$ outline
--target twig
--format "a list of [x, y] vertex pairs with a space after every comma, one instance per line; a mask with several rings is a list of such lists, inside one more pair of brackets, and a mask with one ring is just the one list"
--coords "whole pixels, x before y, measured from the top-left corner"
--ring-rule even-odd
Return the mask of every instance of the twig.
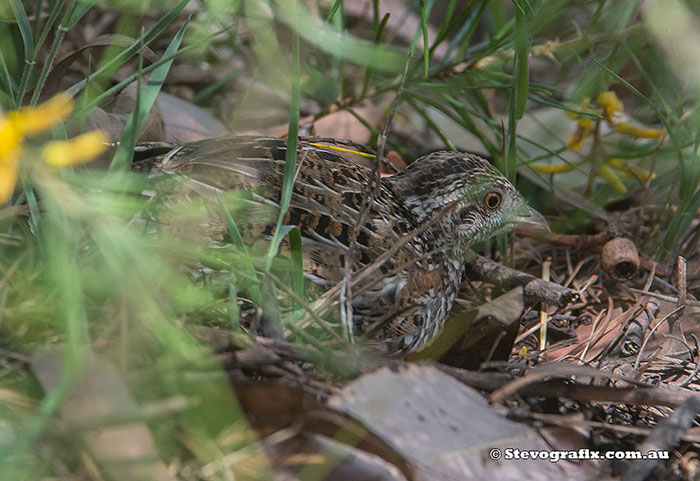
[[340, 295], [341, 299], [341, 320], [345, 333], [349, 340], [353, 343], [353, 335], [352, 284], [353, 268], [357, 238], [360, 231], [364, 226], [366, 218], [380, 189], [381, 181], [381, 159], [383, 158], [389, 129], [402, 95], [414, 46], [411, 46], [398, 89], [389, 114], [385, 120], [383, 127], [378, 139], [377, 154], [373, 163], [370, 183], [365, 186], [357, 222], [350, 236], [347, 253], [344, 260], [345, 275], [343, 279]]
[[[666, 295], [654, 292], [634, 288], [630, 288], [631, 291], [637, 293], [645, 295], [659, 299], [668, 302], [672, 303], [677, 304], [679, 299], [676, 297]], [[685, 305], [693, 307], [700, 307], [700, 301], [696, 300], [686, 300]]]
[[523, 285], [527, 302], [533, 304], [540, 302], [544, 302], [548, 304], [562, 307], [579, 297], [576, 291], [552, 282], [545, 281], [529, 274], [504, 266], [477, 254], [471, 253], [466, 264], [467, 274], [504, 287], [508, 289], [517, 285]]
[[651, 337], [657, 329], [662, 324], [673, 316], [675, 316], [678, 312], [682, 311], [684, 307], [683, 306], [677, 308], [663, 318], [660, 322], [656, 324], [646, 336], [637, 356], [633, 369], [636, 371], [639, 367], [640, 362], [642, 354], [646, 345]]
[[[540, 322], [539, 350], [543, 352], [546, 347], [548, 314], [546, 308], [546, 303], [542, 303], [539, 314]], [[552, 257], [547, 257], [545, 261], [542, 265], [542, 280], [548, 282], [550, 279], [550, 272], [552, 261]]]

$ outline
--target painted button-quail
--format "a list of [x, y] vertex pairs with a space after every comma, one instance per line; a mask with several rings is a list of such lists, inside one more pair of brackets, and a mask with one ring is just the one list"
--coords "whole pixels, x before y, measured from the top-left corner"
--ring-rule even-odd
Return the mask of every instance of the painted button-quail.
[[[382, 179], [356, 238], [354, 271], [379, 262], [378, 269], [352, 289], [353, 320], [359, 331], [387, 352], [400, 353], [414, 351], [425, 345], [440, 329], [447, 317], [462, 281], [465, 253], [471, 245], [524, 223], [546, 228], [546, 222], [542, 215], [528, 206], [512, 184], [486, 160], [476, 155], [442, 151], [421, 157], [397, 174]], [[158, 145], [157, 156], [136, 161], [135, 168], [159, 174], [181, 176], [189, 198], [196, 194], [211, 198], [232, 190], [242, 190], [249, 194], [236, 220], [247, 241], [264, 240], [272, 235], [279, 208], [286, 151], [286, 140], [272, 138], [226, 137], [179, 145]], [[323, 289], [329, 289], [343, 280], [346, 254], [359, 218], [364, 193], [372, 175], [370, 170], [347, 161], [336, 150], [320, 147], [318, 142], [300, 138], [297, 155], [298, 170], [289, 209], [283, 221], [285, 225], [297, 225], [302, 237], [305, 276]], [[213, 237], [225, 237], [227, 229], [224, 220], [212, 222], [206, 233]]]

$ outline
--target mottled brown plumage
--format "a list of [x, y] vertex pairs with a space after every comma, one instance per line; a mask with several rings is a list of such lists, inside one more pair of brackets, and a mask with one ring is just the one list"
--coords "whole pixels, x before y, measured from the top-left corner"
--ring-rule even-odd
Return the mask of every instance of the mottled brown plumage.
[[[420, 348], [437, 333], [448, 315], [462, 279], [464, 253], [470, 245], [525, 222], [542, 226], [546, 224], [541, 215], [527, 206], [518, 192], [493, 166], [478, 156], [454, 152], [436, 152], [417, 160], [401, 173], [381, 179], [377, 194], [357, 235], [354, 271], [377, 262], [382, 254], [395, 247], [396, 252], [380, 265], [375, 274], [354, 287], [352, 300], [354, 319], [359, 330], [389, 352], [408, 352]], [[198, 194], [212, 198], [229, 191], [242, 189], [248, 193], [243, 208], [234, 216], [247, 242], [252, 244], [269, 239], [272, 234], [279, 207], [287, 141], [273, 138], [229, 137], [164, 148], [165, 154], [135, 163], [138, 169], [181, 176], [186, 199]], [[347, 161], [335, 151], [313, 145], [307, 140], [300, 140], [297, 153], [298, 173], [285, 223], [299, 227], [303, 241], [305, 277], [325, 290], [342, 281], [348, 246], [357, 224], [364, 193], [371, 177], [371, 171]], [[206, 235], [215, 238], [225, 238], [226, 226], [221, 219], [213, 219], [206, 230]]]

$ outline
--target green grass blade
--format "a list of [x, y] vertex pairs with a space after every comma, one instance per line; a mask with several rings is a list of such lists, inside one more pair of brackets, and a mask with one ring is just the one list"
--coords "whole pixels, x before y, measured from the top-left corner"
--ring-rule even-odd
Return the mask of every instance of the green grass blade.
[[446, 36], [448, 31], [454, 22], [452, 17], [457, 4], [457, 0], [450, 0], [450, 2], [445, 10], [444, 18], [441, 24], [437, 34], [430, 49], [431, 54], [438, 45], [443, 41]]
[[18, 26], [23, 44], [24, 59], [27, 63], [31, 62], [33, 50], [34, 50], [33, 41], [33, 35], [31, 27], [23, 5], [17, 0], [10, 0], [10, 4]]
[[[198, 48], [198, 44], [192, 44], [182, 48], [178, 51], [172, 54], [164, 55], [159, 59], [146, 67], [145, 66], [141, 72], [137, 72], [127, 77], [123, 80], [114, 85], [92, 99], [80, 103], [80, 110], [76, 112], [75, 117], [79, 117], [84, 116], [86, 112], [90, 110], [104, 101], [122, 90], [131, 83], [137, 80], [139, 76], [149, 73], [178, 56]], [[87, 79], [67, 89], [67, 92], [73, 94], [79, 92], [81, 88], [85, 86], [88, 79]], [[212, 34], [212, 37], [221, 33], [221, 31]]]
[[[44, 25], [38, 39], [35, 43], [31, 61], [25, 66], [25, 70], [20, 81], [19, 87], [17, 90], [17, 105], [21, 105], [24, 99], [29, 81], [31, 67], [38, 56], [39, 52], [54, 24], [66, 0], [57, 0], [54, 4], [47, 20]], [[38, 26], [40, 16], [37, 14], [37, 26]]]
[[0, 51], [0, 82], [2, 82], [2, 87], [5, 94], [6, 94], [7, 104], [6, 104], [10, 109], [15, 110], [17, 107], [17, 105], [14, 94], [15, 89], [13, 87], [13, 80], [8, 69], [7, 64], [2, 51]]
[[[375, 29], [375, 35], [374, 40], [375, 44], [379, 44], [387, 23], [390, 17], [390, 13], [386, 13]], [[361, 97], [365, 95], [369, 86], [370, 77], [372, 72], [372, 68], [368, 66], [365, 72], [361, 93]]]
[[424, 120], [430, 129], [434, 131], [440, 138], [443, 143], [448, 149], [453, 151], [457, 150], [455, 146], [450, 139], [446, 136], [442, 130], [433, 120], [426, 111], [422, 108], [409, 96], [405, 96], [404, 99]]
[[516, 73], [515, 77], [514, 94], [515, 98], [514, 113], [515, 118], [519, 121], [523, 117], [528, 97], [529, 81], [529, 52], [524, 12], [519, 9], [516, 12], [516, 18], [514, 34], [515, 52], [516, 65], [515, 66]]
[[[121, 65], [138, 53], [141, 47], [141, 43], [146, 47], [161, 34], [178, 16], [189, 2], [189, 0], [181, 0], [176, 6], [169, 10], [167, 14], [160, 19], [130, 47], [126, 49], [109, 61], [98, 68], [91, 76], [97, 78], [104, 73], [113, 70], [116, 66]], [[86, 86], [86, 80], [81, 80], [66, 90], [73, 95], [75, 95]], [[144, 72], [148, 71], [144, 68]]]
[[280, 240], [283, 219], [290, 205], [295, 180], [298, 139], [298, 128], [300, 112], [301, 95], [300, 82], [300, 46], [298, 30], [295, 28], [293, 36], [293, 62], [292, 83], [289, 116], [288, 137], [280, 205], [280, 210], [272, 241], [269, 248], [266, 261], [266, 271], [270, 270], [275, 255], [276, 255]]
[[[134, 147], [140, 131], [148, 115], [165, 80], [173, 60], [171, 59], [158, 67], [151, 73], [147, 85], [138, 92], [137, 107], [127, 121], [121, 141], [113, 157], [109, 171], [126, 170], [130, 167]], [[164, 56], [174, 56], [178, 50], [189, 22], [185, 21], [165, 51]]]
[[514, 41], [515, 54], [514, 65], [515, 74], [513, 78], [513, 84], [510, 96], [510, 102], [505, 160], [503, 171], [510, 180], [514, 180], [517, 163], [517, 122], [523, 117], [528, 97], [529, 83], [529, 68], [528, 59], [529, 53], [525, 21], [525, 12], [516, 4], [517, 8], [515, 14]]
[[281, 14], [278, 18], [300, 34], [301, 38], [323, 51], [343, 58], [359, 65], [371, 66], [375, 70], [391, 72], [398, 72], [402, 70], [405, 62], [405, 53], [398, 48], [382, 45], [376, 45], [372, 42], [357, 37], [347, 32], [340, 31], [332, 26], [319, 20], [311, 14], [299, 3], [278, 2], [285, 4]]
[[332, 4], [328, 14], [326, 18], [326, 22], [330, 22], [333, 18], [338, 10], [342, 5], [344, 0], [334, 0], [333, 4]]
[[224, 91], [225, 87], [231, 85], [241, 72], [239, 69], [235, 68], [228, 72], [220, 78], [211, 84], [204, 87], [198, 90], [193, 99], [192, 102], [197, 105], [202, 105], [207, 103], [218, 93]]
[[424, 60], [424, 76], [427, 80], [429, 73], [429, 61], [430, 53], [428, 33], [427, 20], [426, 9], [424, 0], [420, 0], [419, 4], [420, 8], [421, 20], [421, 24], [423, 39], [423, 48], [424, 52], [423, 56]]
[[59, 46], [61, 44], [66, 32], [65, 23], [71, 12], [66, 12], [56, 29], [54, 38], [49, 53], [40, 73], [31, 98], [30, 101], [30, 105], [34, 106], [38, 103], [42, 90], [57, 54]]
[[303, 259], [302, 240], [300, 231], [296, 226], [288, 232], [291, 257], [292, 263], [291, 267], [292, 281], [292, 286], [294, 291], [299, 297], [303, 298], [304, 294], [304, 282]]
[[97, 2], [97, 0], [79, 0], [74, 6], [64, 25], [64, 28], [69, 29], [75, 26], [78, 22]]
[[[225, 215], [228, 231], [231, 236], [234, 245], [241, 253], [241, 261], [243, 273], [250, 281], [247, 287], [253, 301], [258, 305], [262, 305], [262, 296], [260, 288], [260, 281], [253, 265], [250, 259], [247, 248], [244, 242], [239, 229], [228, 207], [224, 201], [220, 199], [221, 208]], [[235, 270], [231, 269], [231, 275], [234, 276], [234, 271]], [[232, 278], [232, 282], [236, 282], [233, 276]], [[235, 305], [235, 298], [231, 300]]]
[[[18, 26], [22, 40], [23, 46], [24, 65], [22, 75], [20, 81], [20, 87], [18, 91], [20, 93], [14, 102], [16, 106], [21, 105], [23, 94], [23, 86], [27, 83], [31, 73], [33, 61], [34, 43], [33, 33], [23, 5], [17, 0], [10, 0], [10, 4]], [[12, 91], [8, 89], [8, 94]], [[13, 85], [10, 81], [9, 85]]]
[[695, 216], [695, 214], [700, 208], [700, 190], [697, 190], [693, 196], [686, 201], [682, 202], [677, 211], [672, 218], [664, 236], [661, 247], [661, 251], [659, 257], [662, 258], [675, 246], [682, 235], [686, 232]]
[[[336, 98], [338, 100], [343, 99], [345, 87], [345, 70], [344, 66], [345, 64], [344, 59], [340, 56], [334, 56], [333, 65], [333, 74], [336, 78], [337, 89]], [[342, 0], [336, 0], [336, 5], [334, 15], [330, 16], [329, 17], [335, 27], [341, 32], [345, 32], [345, 20], [344, 5]]]
[[[466, 50], [473, 35], [480, 24], [481, 19], [486, 11], [486, 7], [489, 3], [488, 0], [482, 0], [478, 6], [466, 9], [458, 16], [458, 22], [454, 22], [454, 28], [460, 26], [460, 29], [448, 45], [447, 52], [441, 65], [447, 65], [451, 56], [451, 52], [456, 48], [458, 49], [456, 57], [458, 60], [462, 58], [465, 50]], [[445, 35], [449, 34], [448, 30]]]

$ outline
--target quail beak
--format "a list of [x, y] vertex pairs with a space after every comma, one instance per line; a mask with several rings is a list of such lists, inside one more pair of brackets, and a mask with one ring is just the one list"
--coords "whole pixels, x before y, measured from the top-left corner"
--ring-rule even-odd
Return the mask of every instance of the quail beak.
[[528, 206], [525, 206], [518, 214], [514, 220], [514, 222], [518, 227], [518, 232], [527, 232], [542, 231], [548, 233], [552, 232], [545, 218], [542, 214]]

